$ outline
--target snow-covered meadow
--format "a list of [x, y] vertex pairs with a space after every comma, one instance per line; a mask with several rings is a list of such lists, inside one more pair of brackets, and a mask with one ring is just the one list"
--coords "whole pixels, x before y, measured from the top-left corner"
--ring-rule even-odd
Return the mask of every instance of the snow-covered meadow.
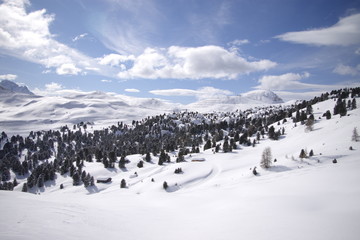
[[[130, 162], [127, 166], [127, 172], [120, 169], [105, 169], [101, 163], [86, 163], [84, 169], [96, 177], [111, 177], [113, 182], [104, 184], [98, 183], [94, 187], [72, 186], [72, 177], [58, 174], [55, 183], [47, 183], [43, 189], [36, 190], [37, 194], [25, 193], [21, 192], [21, 184], [15, 188], [13, 192], [0, 191], [0, 205], [2, 220], [0, 224], [0, 239], [7, 239], [165, 239], [351, 239], [357, 239], [360, 234], [360, 160], [359, 156], [360, 142], [352, 141], [353, 128], [360, 129], [360, 108], [348, 112], [348, 116], [342, 117], [336, 115], [327, 121], [322, 115], [327, 110], [333, 111], [335, 101], [331, 99], [313, 105], [315, 120], [314, 131], [305, 131], [305, 126], [299, 124], [295, 127], [290, 118], [286, 123], [274, 124], [275, 129], [284, 128], [286, 134], [276, 141], [263, 137], [255, 147], [243, 146], [229, 153], [213, 153], [212, 149], [185, 156], [186, 162], [175, 163], [175, 156], [171, 155], [171, 162], [161, 166], [157, 165], [157, 157], [153, 157], [152, 163], [145, 162], [143, 168], [137, 168], [136, 164], [144, 156], [138, 155], [127, 156]], [[260, 167], [261, 154], [266, 147], [270, 147], [274, 161], [271, 168], [265, 169]], [[303, 159], [298, 158], [301, 150], [314, 151], [314, 156]], [[119, 189], [122, 178], [126, 180], [127, 188]], [[182, 168], [183, 174], [173, 174], [176, 168]], [[165, 180], [169, 186], [166, 192], [162, 187]], [[255, 176], [252, 171], [255, 166], [259, 174]], [[63, 184], [65, 189], [59, 190], [59, 184]], [[137, 108], [134, 112], [141, 113]]]

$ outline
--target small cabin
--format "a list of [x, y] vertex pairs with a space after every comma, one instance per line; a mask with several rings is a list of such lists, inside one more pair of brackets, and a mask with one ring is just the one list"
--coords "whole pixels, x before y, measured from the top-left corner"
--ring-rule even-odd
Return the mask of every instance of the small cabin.
[[205, 160], [205, 158], [194, 158], [190, 161], [195, 162], [204, 162]]
[[98, 178], [97, 181], [97, 183], [110, 183], [112, 179], [113, 178]]

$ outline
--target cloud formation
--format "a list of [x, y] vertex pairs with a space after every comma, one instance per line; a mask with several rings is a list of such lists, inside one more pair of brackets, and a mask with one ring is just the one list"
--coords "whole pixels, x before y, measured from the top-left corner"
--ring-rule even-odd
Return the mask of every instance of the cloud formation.
[[172, 89], [158, 90], [154, 90], [148, 91], [151, 93], [155, 95], [166, 96], [193, 96], [199, 99], [213, 98], [218, 97], [225, 96], [234, 95], [234, 93], [230, 91], [211, 87], [204, 87], [196, 90], [188, 89]]
[[17, 77], [17, 75], [11, 74], [3, 74], [5, 75], [0, 75], [0, 80], [11, 80], [11, 81], [16, 79]]
[[118, 77], [124, 79], [142, 78], [147, 79], [167, 78], [180, 79], [200, 79], [204, 78], [227, 79], [234, 79], [243, 74], [247, 74], [253, 72], [267, 70], [276, 66], [277, 64], [269, 60], [248, 61], [240, 56], [235, 52], [230, 51], [218, 46], [209, 45], [200, 47], [186, 47], [172, 46], [166, 49], [147, 48], [142, 54], [132, 59], [132, 64], [127, 66], [123, 65], [124, 69], [118, 73]]
[[125, 65], [123, 66], [121, 65], [129, 61], [133, 61], [135, 60], [135, 56], [133, 55], [129, 55], [111, 54], [107, 54], [109, 55], [105, 55], [101, 58], [98, 58], [99, 63], [102, 65], [117, 66], [119, 66], [124, 69]]
[[49, 83], [51, 84], [46, 84], [45, 87], [46, 91], [54, 92], [55, 91], [63, 89], [63, 86], [61, 84], [53, 82]]
[[302, 79], [307, 78], [311, 75], [307, 72], [306, 72], [302, 74], [294, 73], [288, 73], [280, 75], [266, 75], [262, 77], [257, 82], [261, 84], [256, 87], [256, 88], [260, 89], [279, 90], [289, 90], [308, 89], [321, 87], [321, 85], [309, 84], [303, 83], [299, 81]]
[[342, 75], [349, 75], [353, 76], [360, 75], [360, 64], [359, 64], [355, 67], [348, 66], [343, 64], [338, 64], [333, 71], [335, 73]]
[[81, 39], [85, 38], [88, 34], [89, 33], [85, 33], [81, 34], [77, 36], [72, 39], [73, 42], [79, 41]]
[[132, 88], [128, 89], [125, 89], [124, 91], [133, 93], [137, 93], [141, 91], [140, 90]]
[[40, 64], [48, 68], [55, 68], [57, 74], [72, 74], [76, 75], [95, 61], [76, 50], [69, 47], [55, 40], [54, 35], [50, 33], [49, 26], [55, 19], [54, 15], [47, 14], [45, 9], [35, 11], [27, 13], [26, 9], [31, 3], [27, 0], [4, 0], [0, 7], [0, 48], [3, 54], [15, 57], [24, 60]]
[[102, 79], [101, 82], [107, 83], [111, 83], [112, 81], [113, 80], [106, 79]]
[[228, 45], [233, 45], [238, 46], [250, 43], [251, 42], [247, 39], [236, 39], [236, 40], [229, 42]]
[[279, 35], [275, 37], [283, 41], [286, 41], [294, 43], [313, 45], [322, 46], [348, 46], [360, 43], [360, 13], [346, 17], [342, 18], [336, 23], [332, 26], [325, 28], [315, 29], [303, 31], [294, 32], [290, 32]]

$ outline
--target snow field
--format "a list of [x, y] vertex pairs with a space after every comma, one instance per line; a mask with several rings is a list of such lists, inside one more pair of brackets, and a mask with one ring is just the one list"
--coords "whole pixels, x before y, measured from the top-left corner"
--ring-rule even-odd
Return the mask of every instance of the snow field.
[[[319, 119], [326, 110], [332, 110], [334, 106], [333, 99], [313, 105], [315, 120], [314, 131], [305, 132], [305, 126], [298, 124], [296, 128], [291, 120], [279, 125], [274, 124], [275, 130], [285, 127], [285, 136], [275, 142], [264, 137], [255, 147], [242, 147], [230, 153], [213, 153], [211, 149], [191, 156], [186, 156], [187, 162], [157, 165], [157, 157], [153, 157], [153, 163], [144, 163], [144, 168], [139, 169], [135, 166], [143, 157], [139, 155], [128, 156], [127, 172], [118, 169], [105, 169], [101, 163], [86, 163], [85, 170], [95, 177], [112, 177], [112, 184], [98, 184], [93, 188], [86, 189], [82, 186], [73, 187], [71, 178], [57, 175], [56, 183], [64, 183], [65, 188], [61, 190], [56, 186], [48, 186], [40, 195], [21, 193], [21, 184], [12, 192], [0, 191], [0, 203], [3, 219], [0, 223], [0, 239], [96, 239], [100, 238], [117, 239], [260, 239], [358, 239], [360, 232], [360, 173], [360, 161], [359, 157], [360, 143], [351, 141], [353, 127], [360, 129], [360, 109], [349, 111], [347, 117], [332, 116], [331, 120]], [[269, 170], [259, 167], [262, 152], [266, 146], [271, 148], [273, 158], [278, 159]], [[313, 150], [315, 156], [301, 160], [299, 156], [301, 149]], [[126, 179], [128, 189], [120, 189], [120, 179]], [[165, 191], [162, 187], [164, 181], [169, 182], [169, 190]], [[251, 169], [256, 166], [259, 173], [258, 177], [253, 175]], [[204, 158], [205, 162], [190, 162], [195, 158]], [[181, 167], [183, 174], [174, 174], [174, 170]], [[337, 164], [331, 163], [334, 158], [338, 160]], [[173, 163], [176, 159], [170, 154]]]

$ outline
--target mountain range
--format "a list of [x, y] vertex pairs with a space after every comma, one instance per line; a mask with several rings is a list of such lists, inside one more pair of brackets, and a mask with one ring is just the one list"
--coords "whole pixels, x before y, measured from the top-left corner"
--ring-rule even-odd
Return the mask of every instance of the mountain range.
[[25, 86], [20, 86], [12, 81], [4, 80], [0, 84], [1, 89], [0, 94], [0, 112], [2, 117], [0, 121], [0, 127], [7, 130], [10, 134], [27, 134], [30, 125], [36, 130], [51, 129], [66, 125], [76, 124], [80, 122], [90, 122], [94, 124], [94, 127], [101, 128], [118, 121], [129, 122], [133, 120], [139, 120], [147, 116], [178, 111], [193, 111], [204, 112], [244, 110], [250, 107], [260, 106], [264, 106], [283, 103], [282, 99], [270, 90], [257, 90], [236, 96], [224, 96], [198, 100], [197, 102], [185, 105], [155, 98], [139, 98], [116, 94], [96, 91], [88, 93], [81, 92], [68, 94], [59, 96], [38, 96], [33, 93]]

